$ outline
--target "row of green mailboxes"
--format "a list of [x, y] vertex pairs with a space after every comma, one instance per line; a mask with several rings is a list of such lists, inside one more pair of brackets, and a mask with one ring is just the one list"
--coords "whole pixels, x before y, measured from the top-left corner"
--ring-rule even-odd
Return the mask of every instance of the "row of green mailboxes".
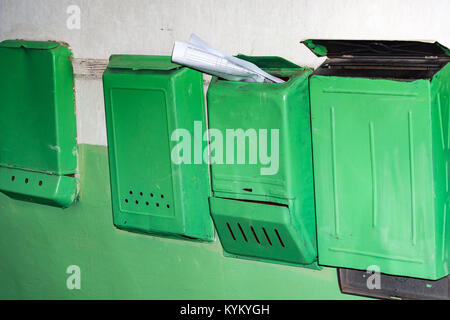
[[[202, 73], [173, 63], [167, 56], [112, 55], [103, 77], [114, 226], [128, 230], [208, 241], [214, 240], [216, 229], [226, 255], [318, 268], [322, 265], [361, 269], [377, 264], [383, 273], [433, 279], [448, 275], [450, 233], [448, 229], [450, 118], [450, 69], [448, 50], [437, 43], [386, 41], [350, 41], [312, 40], [304, 42], [313, 52], [329, 58], [315, 72], [277, 57], [240, 57], [283, 79], [285, 83], [258, 83], [227, 81], [213, 76], [207, 92], [207, 112], [204, 101]], [[13, 198], [67, 208], [76, 199], [78, 184], [76, 132], [71, 53], [65, 44], [54, 42], [4, 41], [0, 45], [0, 190]]]

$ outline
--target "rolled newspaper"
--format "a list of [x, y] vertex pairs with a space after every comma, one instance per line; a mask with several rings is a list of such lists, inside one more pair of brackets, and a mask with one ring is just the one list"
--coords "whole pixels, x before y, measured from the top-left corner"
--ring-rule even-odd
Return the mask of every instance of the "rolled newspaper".
[[210, 46], [194, 34], [192, 34], [188, 42], [175, 42], [172, 54], [172, 61], [179, 64], [213, 75], [220, 77], [227, 80], [251, 82], [270, 82], [281, 83], [285, 81], [273, 76], [262, 70], [253, 63], [228, 55]]

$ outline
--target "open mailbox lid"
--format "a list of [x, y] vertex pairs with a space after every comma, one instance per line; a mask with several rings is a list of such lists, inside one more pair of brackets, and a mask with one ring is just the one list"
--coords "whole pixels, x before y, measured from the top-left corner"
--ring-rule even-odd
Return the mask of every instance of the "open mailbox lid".
[[310, 39], [301, 42], [306, 46], [318, 57], [326, 56], [329, 58], [316, 70], [315, 74], [335, 76], [364, 77], [406, 79], [417, 79], [430, 78], [450, 61], [450, 50], [438, 42], [416, 41], [365, 40], [341, 40]]
[[306, 45], [312, 52], [318, 56], [327, 56], [330, 58], [342, 57], [340, 58], [348, 57], [352, 58], [357, 57], [376, 57], [399, 58], [414, 58], [437, 57], [450, 57], [450, 49], [449, 49], [437, 42], [413, 41], [368, 40], [306, 40], [301, 42]]

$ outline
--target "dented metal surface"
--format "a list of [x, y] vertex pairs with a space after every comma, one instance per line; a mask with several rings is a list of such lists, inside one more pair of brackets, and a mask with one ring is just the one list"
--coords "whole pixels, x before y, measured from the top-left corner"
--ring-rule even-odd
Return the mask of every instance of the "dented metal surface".
[[37, 41], [7, 40], [0, 43], [0, 109], [2, 116], [0, 120], [0, 190], [12, 197], [17, 199], [63, 207], [70, 205], [74, 200], [78, 191], [77, 180], [73, 175], [77, 173], [77, 153], [73, 74], [71, 62], [72, 53], [66, 44], [52, 41]]
[[[249, 83], [233, 81], [225, 81], [214, 77], [209, 87], [207, 95], [209, 128], [220, 131], [223, 137], [227, 137], [227, 130], [239, 130], [255, 132], [255, 136], [259, 134], [259, 152], [263, 152], [261, 146], [266, 142], [273, 161], [264, 164], [260, 155], [253, 164], [250, 159], [250, 153], [258, 145], [248, 137], [243, 141], [226, 140], [226, 144], [236, 145], [236, 152], [230, 153], [234, 159], [224, 158], [212, 163], [211, 168], [214, 197], [210, 199], [211, 212], [225, 252], [236, 256], [272, 262], [293, 264], [307, 267], [318, 268], [317, 261], [312, 165], [309, 100], [308, 91], [308, 77], [312, 70], [300, 67], [279, 57], [250, 57], [241, 55], [240, 58], [246, 59], [276, 76], [287, 81], [283, 83]], [[244, 147], [246, 160], [239, 164], [237, 147]], [[215, 151], [211, 156], [217, 158]], [[260, 135], [264, 131], [268, 135]]]
[[[193, 134], [195, 122], [203, 132], [206, 128], [202, 73], [172, 63], [169, 56], [141, 55], [112, 55], [103, 77], [111, 183], [112, 205], [114, 223], [117, 227], [133, 231], [177, 237], [186, 237], [209, 241], [214, 240], [214, 229], [208, 206], [210, 191], [207, 163], [175, 163], [171, 155], [178, 142], [171, 137], [181, 130]], [[191, 150], [190, 144], [185, 150]]]
[[[314, 72], [310, 79], [310, 88], [316, 205], [319, 255], [319, 264], [364, 270], [374, 264], [385, 274], [414, 277], [434, 280], [447, 275], [449, 259], [448, 237], [449, 223], [448, 215], [449, 177], [448, 165], [449, 159], [450, 93], [450, 65], [447, 58], [420, 58], [420, 51], [413, 60], [396, 55], [389, 58], [348, 58], [341, 69], [329, 68], [327, 72], [323, 71], [333, 59], [328, 60]], [[434, 65], [424, 73], [420, 67], [428, 63]], [[400, 67], [393, 69], [392, 63], [384, 64], [385, 60], [394, 61]], [[348, 67], [359, 66], [357, 75]]]

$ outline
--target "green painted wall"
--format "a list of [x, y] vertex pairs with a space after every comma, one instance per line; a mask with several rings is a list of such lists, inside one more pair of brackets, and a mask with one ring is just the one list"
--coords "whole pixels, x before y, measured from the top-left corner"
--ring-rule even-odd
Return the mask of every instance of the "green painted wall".
[[[87, 145], [80, 145], [81, 192], [79, 201], [67, 209], [62, 209], [14, 200], [0, 193], [0, 299], [314, 299], [359, 298], [339, 293], [336, 269], [325, 268], [321, 271], [225, 257], [220, 242], [204, 243], [164, 238], [132, 233], [116, 229], [113, 225], [112, 218], [106, 147]], [[66, 286], [66, 270], [69, 265], [78, 265], [81, 269], [81, 290], [68, 290]]]

